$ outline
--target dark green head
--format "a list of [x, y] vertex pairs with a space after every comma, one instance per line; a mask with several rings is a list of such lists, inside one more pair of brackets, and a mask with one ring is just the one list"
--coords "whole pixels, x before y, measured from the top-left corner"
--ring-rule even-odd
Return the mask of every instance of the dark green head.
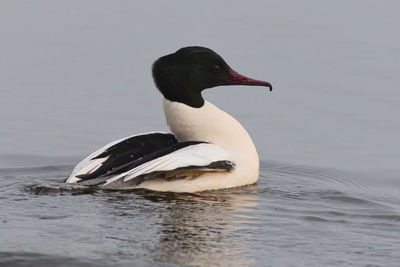
[[152, 70], [154, 81], [157, 87], [166, 99], [186, 104], [192, 107], [198, 108], [203, 106], [204, 101], [200, 93], [205, 89], [225, 85], [241, 85], [268, 86], [272, 91], [272, 86], [267, 82], [255, 80], [241, 75], [231, 69], [227, 63], [216, 53], [210, 49], [203, 47], [192, 46], [179, 49], [179, 50], [172, 54], [164, 56], [155, 61]]

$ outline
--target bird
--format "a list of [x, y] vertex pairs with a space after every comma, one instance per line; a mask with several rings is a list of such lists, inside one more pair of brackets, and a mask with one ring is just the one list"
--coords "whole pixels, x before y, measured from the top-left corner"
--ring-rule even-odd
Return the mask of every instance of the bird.
[[190, 46], [181, 48], [175, 52], [161, 57], [152, 64], [152, 74], [155, 85], [163, 96], [162, 105], [167, 124], [172, 133], [160, 132], [151, 132], [133, 135], [112, 142], [94, 152], [77, 164], [70, 175], [64, 182], [68, 184], [75, 184], [85, 186], [94, 186], [104, 189], [120, 190], [136, 188], [167, 192], [185, 192], [189, 193], [238, 187], [256, 183], [259, 178], [259, 157], [255, 146], [250, 136], [243, 126], [230, 115], [204, 99], [202, 95], [203, 90], [219, 86], [239, 85], [268, 87], [271, 92], [273, 87], [269, 82], [253, 79], [242, 75], [232, 69], [221, 56], [209, 48], [198, 46]]

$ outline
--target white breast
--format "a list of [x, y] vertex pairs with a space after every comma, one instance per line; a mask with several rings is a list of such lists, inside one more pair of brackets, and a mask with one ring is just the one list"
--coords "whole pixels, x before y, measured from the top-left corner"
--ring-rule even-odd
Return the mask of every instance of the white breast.
[[258, 180], [259, 174], [259, 158], [255, 147], [249, 135], [240, 123], [227, 113], [219, 109], [211, 103], [206, 101], [203, 107], [199, 108], [193, 108], [187, 105], [163, 99], [163, 103], [164, 111], [167, 123], [172, 132], [175, 134], [179, 141], [204, 141], [213, 143], [219, 145], [228, 150], [234, 155], [236, 166], [232, 172], [227, 174], [218, 174], [222, 177], [215, 177], [215, 174], [209, 176], [205, 175], [192, 181], [192, 185], [198, 183], [197, 187], [201, 187], [202, 190], [225, 188], [245, 185], [254, 183]]

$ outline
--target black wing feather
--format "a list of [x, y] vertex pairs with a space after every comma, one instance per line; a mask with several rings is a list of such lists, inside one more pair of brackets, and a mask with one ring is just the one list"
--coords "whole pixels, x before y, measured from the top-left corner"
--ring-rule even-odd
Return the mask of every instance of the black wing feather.
[[116, 175], [127, 171], [153, 159], [163, 156], [185, 147], [196, 144], [205, 143], [205, 142], [192, 141], [178, 142], [175, 136], [171, 134], [157, 133], [135, 136], [124, 140], [110, 147], [100, 154], [91, 160], [108, 157], [97, 170], [91, 173], [77, 175], [76, 177], [81, 179], [83, 181], [107, 176]]
[[126, 169], [125, 166], [153, 152], [176, 143], [178, 142], [176, 138], [173, 134], [159, 133], [150, 133], [152, 134], [147, 134], [130, 137], [108, 148], [97, 156], [90, 160], [108, 157], [97, 170], [91, 173], [78, 175], [76, 177], [84, 180], [96, 178], [104, 175], [108, 175], [113, 169], [115, 174], [122, 173]]

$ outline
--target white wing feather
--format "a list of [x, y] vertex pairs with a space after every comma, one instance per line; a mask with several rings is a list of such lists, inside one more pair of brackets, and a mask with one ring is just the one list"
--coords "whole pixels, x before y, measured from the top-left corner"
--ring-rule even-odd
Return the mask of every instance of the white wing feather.
[[157, 171], [168, 171], [191, 166], [206, 166], [217, 161], [228, 161], [235, 162], [232, 153], [217, 145], [208, 143], [202, 143], [200, 144], [192, 145], [173, 152], [158, 158], [154, 159], [132, 169], [107, 180], [105, 186], [122, 178], [124, 182], [125, 182], [141, 175]]

